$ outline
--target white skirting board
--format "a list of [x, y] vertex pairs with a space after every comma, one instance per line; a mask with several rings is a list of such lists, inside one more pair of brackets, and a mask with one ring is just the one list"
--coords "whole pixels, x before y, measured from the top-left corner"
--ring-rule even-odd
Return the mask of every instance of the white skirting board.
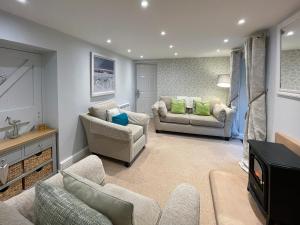
[[90, 154], [89, 151], [88, 146], [86, 146], [86, 147], [82, 149], [78, 152], [64, 160], [59, 164], [60, 166], [59, 170], [63, 170], [67, 168], [78, 161], [84, 158], [88, 155]]

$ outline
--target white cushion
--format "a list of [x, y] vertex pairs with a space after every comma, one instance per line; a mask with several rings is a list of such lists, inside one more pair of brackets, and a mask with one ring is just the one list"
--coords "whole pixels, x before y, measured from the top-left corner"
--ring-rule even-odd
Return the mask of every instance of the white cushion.
[[112, 122], [112, 117], [116, 115], [120, 114], [120, 109], [118, 108], [113, 108], [108, 110], [107, 111], [107, 121]]

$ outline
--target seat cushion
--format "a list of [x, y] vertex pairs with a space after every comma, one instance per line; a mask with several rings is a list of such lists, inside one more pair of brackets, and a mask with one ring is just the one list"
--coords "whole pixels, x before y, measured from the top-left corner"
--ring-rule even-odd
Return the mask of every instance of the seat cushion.
[[130, 202], [134, 205], [134, 211], [135, 225], [156, 225], [161, 215], [161, 210], [158, 204], [158, 203], [151, 199], [136, 193], [130, 191], [126, 189], [113, 184], [107, 184], [103, 187], [102, 191], [108, 194], [116, 197], [125, 201]]
[[0, 224], [3, 225], [33, 225], [33, 223], [32, 223], [23, 216], [14, 208], [2, 202], [0, 202]]
[[107, 101], [100, 103], [89, 108], [89, 114], [93, 116], [103, 120], [107, 120], [107, 110], [108, 110], [119, 107], [118, 106], [117, 103], [113, 101]]
[[193, 115], [191, 113], [190, 118], [190, 123], [191, 125], [200, 126], [211, 127], [218, 128], [222, 128], [224, 127], [224, 123], [217, 120], [215, 117], [211, 116], [207, 116]]
[[143, 136], [143, 127], [138, 125], [132, 124], [128, 124], [127, 127], [130, 128], [131, 132], [132, 131], [134, 143], [135, 142], [142, 136]]
[[161, 122], [172, 123], [180, 124], [184, 124], [188, 125], [190, 122], [189, 114], [179, 114], [167, 113], [167, 116], [163, 118], [163, 117], [160, 118]]

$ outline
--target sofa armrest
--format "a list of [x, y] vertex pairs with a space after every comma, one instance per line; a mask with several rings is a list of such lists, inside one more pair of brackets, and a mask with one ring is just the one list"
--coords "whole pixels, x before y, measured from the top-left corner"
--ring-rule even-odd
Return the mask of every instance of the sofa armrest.
[[152, 106], [152, 110], [154, 117], [159, 116], [159, 101], [158, 101]]
[[199, 225], [200, 213], [200, 197], [198, 191], [193, 186], [186, 184], [181, 184], [174, 190], [169, 199], [164, 209], [160, 220], [158, 225]]
[[90, 134], [99, 135], [110, 138], [123, 141], [132, 141], [133, 137], [132, 132], [128, 127], [120, 125], [105, 121], [101, 119], [100, 119], [86, 114], [81, 116], [82, 119], [88, 120], [89, 124], [88, 124], [86, 132], [89, 132]]
[[224, 130], [224, 136], [226, 137], [230, 137], [232, 136], [231, 132], [232, 124], [235, 112], [236, 111], [228, 107], [225, 107], [226, 115]]

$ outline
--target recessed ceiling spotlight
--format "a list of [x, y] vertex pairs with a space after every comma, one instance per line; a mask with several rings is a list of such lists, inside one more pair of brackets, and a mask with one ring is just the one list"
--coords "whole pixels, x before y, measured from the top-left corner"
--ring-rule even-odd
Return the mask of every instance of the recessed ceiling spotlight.
[[217, 49], [217, 53], [220, 53], [221, 52], [220, 49]]
[[294, 31], [289, 31], [286, 35], [286, 36], [290, 36], [294, 35]]
[[238, 21], [238, 25], [242, 25], [245, 24], [246, 20], [245, 22], [245, 19], [241, 19]]
[[178, 56], [178, 53], [176, 52], [173, 54], [176, 56]]
[[145, 57], [142, 55], [139, 57], [142, 59]]
[[146, 0], [142, 0], [141, 3], [141, 7], [143, 8], [147, 8], [149, 6], [149, 2]]
[[172, 45], [170, 45], [169, 48], [172, 49], [175, 47]]
[[16, 0], [20, 3], [25, 4], [27, 3], [27, 0]]
[[130, 53], [133, 51], [130, 49], [128, 49], [127, 52]]
[[106, 43], [107, 42], [109, 44], [112, 42], [111, 39], [107, 39]]
[[229, 41], [229, 39], [224, 39], [224, 43], [228, 43]]
[[166, 35], [166, 31], [161, 31], [161, 36], [165, 36]]

